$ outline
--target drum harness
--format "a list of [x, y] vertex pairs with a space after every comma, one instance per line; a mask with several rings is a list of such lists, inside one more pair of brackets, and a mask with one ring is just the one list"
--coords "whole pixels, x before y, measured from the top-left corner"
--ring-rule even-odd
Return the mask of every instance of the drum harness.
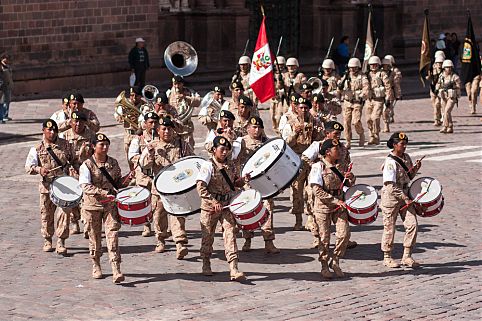
[[[50, 146], [46, 147], [46, 149], [49, 154], [56, 164], [58, 166], [63, 170], [66, 165], [70, 165], [70, 163], [68, 161], [66, 164], [62, 164], [61, 160], [58, 158], [56, 154], [55, 154]], [[46, 180], [46, 177], [42, 177], [42, 181], [46, 183], [50, 183]], [[42, 143], [43, 145], [43, 142]]]
[[[233, 183], [229, 177], [225, 169], [223, 168], [218, 168], [220, 172], [232, 191], [234, 192], [235, 191], [235, 187]], [[230, 193], [226, 194], [214, 194], [214, 198], [219, 201], [228, 201], [230, 198]], [[215, 165], [213, 161], [213, 165], [217, 167], [216, 164]]]
[[93, 163], [101, 172], [108, 181], [112, 186], [115, 192], [117, 192], [117, 185], [112, 177], [108, 172], [104, 166], [100, 167], [96, 164], [95, 160], [92, 155], [92, 157], [90, 158]]
[[[389, 157], [396, 161], [403, 169], [406, 173], [408, 177], [410, 171], [401, 158], [398, 157], [391, 154], [389, 154], [388, 157]], [[404, 189], [408, 188], [408, 184], [403, 184], [402, 188]]]

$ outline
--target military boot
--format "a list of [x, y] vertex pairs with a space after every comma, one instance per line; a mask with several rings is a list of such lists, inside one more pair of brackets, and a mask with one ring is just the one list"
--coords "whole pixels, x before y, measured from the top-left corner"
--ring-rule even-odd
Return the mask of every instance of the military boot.
[[411, 256], [412, 251], [410, 247], [405, 247], [404, 249], [404, 253], [401, 262], [402, 265], [413, 268], [416, 267], [418, 267], [420, 264], [414, 260]]
[[163, 253], [165, 250], [165, 241], [163, 240], [159, 240], [156, 245], [155, 250], [156, 253]]
[[384, 128], [382, 132], [386, 133], [390, 132], [389, 123], [387, 122], [384, 123]]
[[153, 235], [151, 228], [151, 224], [150, 223], [146, 223], [144, 226], [144, 228], [142, 234], [143, 237], [149, 237]]
[[79, 221], [76, 221], [72, 223], [72, 228], [70, 230], [70, 235], [79, 234], [80, 234], [80, 228]]
[[384, 258], [383, 265], [388, 267], [391, 268], [397, 268], [401, 266], [391, 257], [391, 252], [387, 251], [388, 252], [384, 252]]
[[329, 271], [328, 267], [328, 263], [326, 261], [322, 261], [321, 263], [322, 267], [321, 270], [321, 274], [324, 279], [331, 279], [333, 278], [333, 274]]
[[176, 257], [178, 260], [182, 260], [188, 253], [188, 249], [185, 247], [183, 243], [176, 243]]
[[100, 258], [98, 257], [94, 257], [96, 258], [92, 258], [93, 265], [92, 270], [92, 277], [95, 279], [100, 279], [103, 277], [101, 268], [100, 263]]
[[242, 281], [246, 279], [244, 273], [238, 270], [238, 260], [236, 259], [230, 262], [230, 280], [233, 281]]
[[265, 252], [268, 254], [276, 254], [280, 253], [280, 250], [274, 245], [273, 240], [268, 240], [266, 241], [265, 242]]
[[112, 265], [113, 277], [113, 283], [119, 283], [125, 280], [125, 278], [124, 276], [120, 270], [120, 262], [112, 262], [111, 267]]
[[339, 265], [339, 258], [337, 257], [333, 257], [332, 264], [331, 266], [333, 270], [337, 277], [342, 278], [345, 276]]
[[365, 137], [363, 132], [359, 137], [359, 147], [363, 147], [365, 143]]
[[448, 131], [447, 127], [444, 127], [438, 132], [443, 133], [447, 133], [447, 129]]
[[246, 238], [245, 241], [244, 246], [243, 244], [242, 251], [245, 252], [249, 252], [251, 249], [251, 238]]
[[65, 255], [67, 254], [67, 250], [65, 246], [65, 239], [59, 238], [57, 242], [56, 249], [56, 253], [60, 255]]
[[52, 240], [51, 238], [47, 238], [44, 240], [43, 251], [46, 252], [53, 252], [54, 250], [52, 246]]
[[294, 231], [299, 231], [303, 230], [302, 221], [302, 214], [295, 214], [295, 220], [296, 218], [295, 224], [293, 228]]
[[203, 258], [202, 273], [205, 276], [213, 276], [213, 273], [211, 269], [210, 259], [205, 257]]
[[453, 132], [453, 127], [448, 127], [446, 133], [453, 133], [454, 131]]
[[345, 146], [347, 149], [351, 149], [351, 140], [347, 140]]
[[353, 241], [349, 240], [347, 245], [347, 249], [352, 249], [356, 247], [358, 245], [356, 241]]

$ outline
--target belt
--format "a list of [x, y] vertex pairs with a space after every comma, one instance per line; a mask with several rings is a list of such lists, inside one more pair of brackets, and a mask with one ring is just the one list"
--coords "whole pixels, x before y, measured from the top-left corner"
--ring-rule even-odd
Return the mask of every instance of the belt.
[[153, 177], [153, 173], [151, 169], [141, 169], [141, 171], [143, 174], [152, 178]]
[[125, 132], [132, 135], [136, 134], [136, 131], [132, 129], [125, 129]]
[[337, 190], [326, 190], [326, 192], [336, 197], [342, 196], [342, 193], [343, 191], [339, 189], [335, 189]]
[[361, 103], [361, 100], [353, 99], [352, 99], [348, 101], [350, 102], [348, 103], [356, 104], [354, 103], [359, 104]]
[[214, 198], [218, 201], [220, 202], [224, 202], [230, 200], [230, 194], [228, 193], [226, 194], [213, 194]]

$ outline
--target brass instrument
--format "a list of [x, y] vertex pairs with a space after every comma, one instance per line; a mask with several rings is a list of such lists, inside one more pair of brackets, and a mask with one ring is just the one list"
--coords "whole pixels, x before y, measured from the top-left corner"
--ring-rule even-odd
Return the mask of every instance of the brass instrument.
[[152, 85], [145, 85], [142, 90], [142, 95], [143, 97], [152, 109], [156, 98], [159, 93], [159, 92], [158, 88]]
[[[139, 130], [138, 119], [141, 114], [137, 107], [130, 102], [125, 96], [125, 91], [122, 91], [117, 97], [115, 101], [115, 113], [125, 121], [129, 123], [135, 130]], [[122, 113], [118, 113], [118, 107], [122, 107]]]
[[322, 91], [322, 83], [320, 79], [316, 77], [312, 77], [308, 79], [307, 83], [312, 86], [313, 90], [312, 89], [312, 94], [316, 95]]
[[196, 70], [198, 63], [198, 56], [196, 51], [189, 43], [181, 41], [177, 41], [170, 44], [165, 50], [164, 55], [164, 59], [166, 66], [174, 75], [187, 76], [191, 75]]
[[205, 116], [205, 114], [201, 114], [205, 109], [207, 113], [207, 108], [211, 106], [216, 110], [213, 121], [218, 121], [219, 119], [219, 114], [222, 108], [221, 104], [216, 100], [213, 98], [214, 92], [210, 90], [203, 98], [200, 105], [200, 109], [199, 116]]

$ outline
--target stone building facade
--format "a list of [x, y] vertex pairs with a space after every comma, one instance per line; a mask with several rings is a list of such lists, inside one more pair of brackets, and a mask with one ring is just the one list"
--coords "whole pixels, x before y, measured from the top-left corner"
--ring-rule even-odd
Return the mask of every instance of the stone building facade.
[[[20, 1], [16, 0], [3, 0], [0, 9], [0, 51], [11, 54], [15, 69], [16, 95], [27, 95], [43, 92], [80, 88], [127, 85], [129, 72], [126, 56], [137, 36], [146, 39], [151, 59], [152, 70], [148, 74], [148, 82], [165, 86], [170, 77], [163, 62], [163, 50], [173, 41], [182, 40], [191, 43], [197, 51], [199, 58], [198, 71], [189, 79], [195, 82], [227, 80], [234, 71], [237, 60], [249, 38], [248, 55], [252, 54], [261, 17], [258, 0], [79, 0], [75, 1], [45, 0]], [[349, 35], [353, 43], [360, 36], [360, 48], [363, 48], [368, 12], [366, 0], [264, 0], [264, 5], [272, 50], [276, 49], [279, 37], [285, 38], [280, 53], [286, 56], [299, 56], [301, 64], [314, 67], [325, 53], [331, 38], [335, 38], [334, 47], [343, 35]], [[466, 9], [471, 9], [476, 35], [482, 34], [482, 7], [479, 0], [454, 1], [450, 0], [373, 0], [374, 27], [379, 39], [378, 54], [392, 53], [401, 61], [415, 65], [418, 59], [424, 8], [430, 9], [431, 36], [436, 37], [441, 32], [456, 32], [461, 42], [466, 32]]]

